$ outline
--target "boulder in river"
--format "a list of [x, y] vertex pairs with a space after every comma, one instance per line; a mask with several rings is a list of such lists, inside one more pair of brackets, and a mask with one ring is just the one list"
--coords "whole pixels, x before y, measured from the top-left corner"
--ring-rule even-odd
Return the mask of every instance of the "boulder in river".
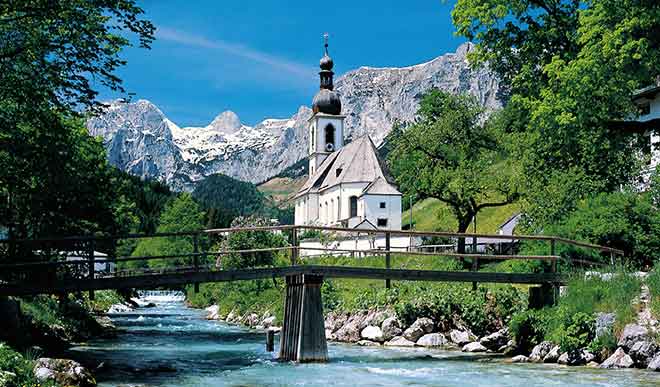
[[632, 358], [627, 354], [625, 352], [623, 348], [619, 347], [613, 354], [600, 365], [600, 368], [631, 368], [634, 363]]
[[67, 359], [43, 358], [39, 358], [36, 363], [34, 369], [34, 375], [40, 382], [53, 381], [62, 386], [70, 386], [89, 387], [96, 386], [96, 382], [92, 374], [84, 367], [77, 362]]
[[107, 313], [111, 314], [116, 313], [125, 313], [133, 311], [134, 309], [127, 305], [123, 304], [114, 304], [112, 305], [111, 305], [107, 312]]
[[414, 347], [415, 343], [403, 337], [399, 336], [397, 336], [392, 339], [384, 344], [385, 346], [400, 347]]
[[204, 309], [207, 313], [206, 319], [211, 320], [218, 320], [220, 319], [219, 312], [219, 306], [217, 305], [213, 305], [206, 308]]
[[484, 337], [479, 340], [482, 345], [488, 349], [494, 351], [498, 350], [502, 346], [506, 345], [510, 338], [508, 328], [505, 328]]
[[466, 330], [457, 330], [455, 329], [450, 331], [449, 336], [450, 341], [458, 346], [462, 346], [476, 340], [476, 337], [470, 332]]
[[354, 315], [340, 328], [335, 332], [336, 337], [338, 341], [349, 342], [358, 342], [361, 338], [360, 334], [362, 329], [362, 325], [363, 315]]
[[448, 342], [444, 335], [440, 333], [430, 333], [424, 335], [417, 340], [416, 345], [424, 347], [443, 347], [447, 346]]
[[462, 349], [463, 352], [469, 352], [473, 353], [478, 352], [486, 352], [487, 348], [482, 345], [481, 343], [477, 342], [473, 342], [465, 345]]
[[630, 356], [638, 367], [645, 368], [649, 365], [649, 363], [653, 358], [658, 351], [658, 347], [656, 343], [652, 340], [646, 340], [642, 341], [639, 341], [633, 344], [629, 351]]
[[390, 340], [395, 337], [401, 335], [402, 331], [401, 326], [399, 320], [395, 317], [387, 317], [383, 322], [381, 326], [381, 330], [383, 335], [383, 340]]
[[382, 330], [377, 326], [369, 325], [362, 330], [360, 334], [362, 338], [367, 340], [379, 342], [382, 342], [386, 340], [384, 340]]
[[514, 363], [525, 363], [529, 362], [530, 359], [526, 356], [522, 355], [518, 355], [511, 358], [511, 362]]
[[431, 333], [433, 330], [434, 324], [432, 320], [428, 318], [422, 317], [424, 318], [419, 318], [409, 327], [403, 332], [403, 336], [407, 339], [411, 341], [415, 342], [426, 333]]
[[557, 363], [559, 358], [560, 358], [560, 346], [556, 345], [544, 356], [543, 361], [543, 363]]
[[368, 340], [361, 340], [357, 342], [357, 345], [362, 346], [380, 346], [380, 343]]
[[618, 342], [618, 346], [623, 348], [625, 350], [631, 349], [634, 344], [639, 341], [645, 341], [649, 339], [648, 329], [640, 325], [636, 324], [629, 324], [624, 327], [624, 329]]
[[660, 371], [660, 353], [658, 353], [651, 359], [648, 365], [647, 369], [654, 371]]
[[548, 341], [544, 341], [534, 347], [529, 357], [529, 362], [535, 362], [539, 363], [544, 361], [544, 359], [550, 352], [554, 346], [552, 342]]

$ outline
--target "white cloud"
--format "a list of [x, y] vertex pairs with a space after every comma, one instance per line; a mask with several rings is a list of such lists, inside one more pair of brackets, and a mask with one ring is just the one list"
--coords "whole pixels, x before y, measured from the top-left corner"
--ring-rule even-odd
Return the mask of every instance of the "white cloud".
[[215, 50], [219, 50], [231, 55], [242, 58], [247, 59], [276, 68], [307, 81], [313, 76], [315, 72], [313, 68], [302, 64], [279, 57], [239, 44], [217, 39], [212, 39], [199, 35], [192, 34], [182, 31], [168, 28], [158, 27], [156, 34], [157, 39], [173, 42], [185, 45]]

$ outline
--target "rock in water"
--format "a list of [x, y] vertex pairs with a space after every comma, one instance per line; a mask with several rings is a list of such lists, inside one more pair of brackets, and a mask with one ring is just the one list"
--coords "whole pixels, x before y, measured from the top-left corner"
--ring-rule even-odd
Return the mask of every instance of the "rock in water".
[[529, 358], [523, 355], [518, 355], [514, 357], [511, 360], [512, 363], [525, 363], [529, 361]]
[[529, 357], [529, 361], [534, 362], [543, 362], [545, 357], [550, 353], [554, 346], [551, 342], [547, 341], [543, 341], [543, 342], [537, 345], [533, 348], [531, 353]]
[[357, 345], [362, 346], [380, 346], [380, 343], [368, 340], [361, 340], [357, 342]]
[[34, 369], [34, 375], [40, 382], [53, 381], [63, 386], [72, 386], [89, 387], [96, 386], [96, 382], [92, 374], [78, 363], [72, 360], [66, 359], [43, 358], [39, 358], [36, 363]]
[[217, 305], [208, 306], [205, 310], [207, 313], [206, 319], [211, 320], [218, 320], [220, 319], [219, 312], [219, 306]]
[[660, 371], [660, 353], [657, 353], [649, 363], [647, 369], [654, 371]]
[[335, 332], [336, 339], [339, 341], [348, 342], [356, 342], [362, 339], [360, 335], [364, 316], [357, 314], [348, 319], [345, 325]]
[[641, 341], [645, 341], [649, 338], [648, 333], [648, 329], [644, 327], [637, 324], [629, 324], [624, 327], [623, 332], [618, 342], [618, 346], [628, 351], [636, 342]]
[[419, 338], [416, 344], [417, 346], [428, 347], [442, 347], [447, 346], [448, 342], [444, 335], [440, 333], [429, 333], [431, 334], [426, 334]]
[[466, 344], [462, 349], [463, 352], [486, 352], [487, 350], [488, 349], [478, 342], [471, 342], [473, 343]]
[[479, 342], [485, 347], [493, 351], [497, 350], [501, 347], [506, 345], [509, 340], [508, 328], [504, 328], [485, 337], [481, 338]]
[[411, 341], [415, 342], [426, 333], [432, 332], [434, 324], [432, 320], [428, 318], [418, 318], [411, 326], [404, 331], [403, 336], [407, 339]]
[[406, 339], [406, 338], [399, 336], [397, 336], [392, 339], [384, 344], [385, 346], [400, 347], [414, 347], [415, 343]]
[[451, 342], [459, 346], [462, 346], [469, 343], [477, 339], [471, 332], [467, 331], [455, 330], [455, 329], [450, 331], [449, 337]]
[[381, 326], [384, 341], [385, 340], [390, 340], [395, 337], [401, 335], [402, 331], [399, 320], [395, 317], [389, 317], [384, 320]]
[[385, 341], [383, 337], [383, 333], [379, 327], [370, 325], [370, 326], [365, 327], [361, 332], [361, 337], [364, 339], [372, 341], [381, 342]]
[[600, 368], [631, 368], [634, 363], [631, 357], [624, 352], [623, 348], [618, 348], [613, 354], [600, 365]]
[[544, 364], [545, 363], [557, 363], [560, 357], [560, 347], [558, 346], [554, 346], [543, 359]]
[[654, 341], [650, 340], [643, 341], [639, 341], [632, 345], [631, 349], [629, 351], [630, 356], [638, 367], [642, 368], [646, 368], [655, 355], [658, 351], [658, 346]]

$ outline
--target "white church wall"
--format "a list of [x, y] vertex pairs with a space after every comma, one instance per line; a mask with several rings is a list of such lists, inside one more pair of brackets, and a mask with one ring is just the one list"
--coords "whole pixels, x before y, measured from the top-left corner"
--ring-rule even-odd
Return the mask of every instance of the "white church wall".
[[329, 117], [321, 115], [315, 119], [316, 143], [316, 152], [326, 152], [325, 143], [325, 128], [328, 124], [332, 124], [335, 129], [334, 138], [335, 150], [339, 149], [344, 146], [343, 135], [343, 117]]
[[[367, 219], [374, 225], [378, 226], [378, 219], [387, 219], [387, 226], [378, 228], [383, 228], [393, 230], [401, 230], [401, 197], [394, 195], [375, 195], [367, 194], [362, 197], [362, 201]], [[384, 203], [385, 208], [381, 208], [381, 203]]]

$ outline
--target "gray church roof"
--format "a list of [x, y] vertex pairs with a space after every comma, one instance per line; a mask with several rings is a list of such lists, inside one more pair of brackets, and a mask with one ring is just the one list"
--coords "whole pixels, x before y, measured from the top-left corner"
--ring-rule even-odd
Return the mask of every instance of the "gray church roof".
[[[400, 194], [393, 184], [378, 156], [377, 149], [367, 134], [356, 139], [336, 152], [334, 152], [327, 157], [318, 169], [299, 190], [297, 196], [314, 191], [320, 191], [333, 186], [344, 183], [370, 183], [363, 193], [378, 194]], [[371, 187], [372, 191], [367, 192]]]

